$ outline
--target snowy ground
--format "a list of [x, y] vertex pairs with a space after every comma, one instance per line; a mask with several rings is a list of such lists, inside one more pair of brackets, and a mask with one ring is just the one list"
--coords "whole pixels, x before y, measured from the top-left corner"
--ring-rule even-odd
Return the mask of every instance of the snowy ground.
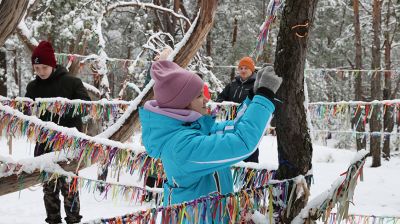
[[[400, 162], [400, 156], [396, 156], [389, 161], [382, 161], [382, 166], [378, 168], [370, 168], [371, 161], [368, 157], [364, 170], [364, 182], [359, 183], [356, 189], [354, 200], [349, 212], [350, 214], [400, 217], [400, 191], [397, 190], [400, 186], [399, 174]], [[43, 223], [46, 215], [42, 198], [42, 189], [39, 185], [34, 187], [0, 197], [0, 223]], [[311, 199], [320, 193], [326, 191], [337, 177], [346, 170], [355, 152], [350, 150], [342, 150], [314, 145], [313, 161], [314, 183], [311, 188]], [[121, 215], [142, 209], [146, 206], [134, 205], [124, 201], [120, 200], [103, 199], [98, 196], [88, 192], [81, 191], [81, 213], [83, 216], [83, 222], [101, 217], [112, 217]], [[277, 167], [277, 163], [276, 138], [268, 136], [263, 139], [260, 148], [260, 159], [261, 163], [268, 164], [268, 167]], [[33, 146], [28, 143], [23, 139], [16, 139], [13, 143], [14, 147], [12, 156], [14, 160], [33, 156]], [[95, 178], [96, 174], [96, 167], [91, 167], [80, 172], [81, 176]], [[129, 175], [122, 175], [120, 179], [122, 183], [132, 184], [136, 183], [137, 178]], [[8, 148], [3, 138], [0, 142], [0, 155], [8, 155]]]

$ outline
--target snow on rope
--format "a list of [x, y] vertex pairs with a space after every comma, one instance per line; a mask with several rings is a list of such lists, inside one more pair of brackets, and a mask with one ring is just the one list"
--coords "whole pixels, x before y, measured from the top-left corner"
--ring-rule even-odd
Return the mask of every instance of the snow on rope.
[[[276, 181], [272, 180], [260, 187], [247, 189], [224, 195], [211, 195], [203, 197], [187, 202], [170, 206], [153, 208], [112, 218], [98, 219], [87, 222], [88, 223], [117, 223], [122, 222], [154, 223], [159, 215], [168, 223], [180, 223], [185, 219], [192, 223], [207, 222], [206, 218], [208, 214], [213, 214], [214, 219], [217, 212], [220, 218], [223, 213], [228, 215], [232, 224], [244, 219], [245, 214], [250, 211], [259, 210], [261, 214], [269, 219], [269, 223], [273, 222], [273, 216], [274, 210], [273, 203], [278, 204], [290, 212], [290, 207], [294, 200], [294, 191], [306, 193], [304, 187], [306, 182], [311, 182], [312, 175], [308, 175], [280, 181]], [[364, 150], [359, 152], [352, 161], [347, 171], [333, 184], [332, 188], [315, 199], [308, 204], [295, 219], [293, 223], [304, 223], [304, 219], [309, 218], [310, 211], [316, 214], [316, 220], [320, 217], [322, 213], [329, 215], [332, 208], [339, 203], [338, 210], [341, 218], [347, 214], [349, 202], [353, 195], [358, 178], [362, 179], [362, 170], [366, 157], [368, 153]], [[294, 186], [289, 194], [288, 190], [290, 185]], [[217, 220], [219, 224], [223, 220]], [[268, 198], [268, 204], [265, 203]]]
[[[80, 161], [92, 162], [93, 156], [98, 157], [98, 152], [95, 150], [102, 147], [96, 147], [96, 140], [100, 141], [105, 140], [100, 137], [89, 137], [75, 130], [58, 126], [50, 122], [44, 122], [36, 118], [32, 119], [20, 113], [15, 113], [15, 114], [20, 116], [14, 116], [10, 120], [10, 114], [14, 114], [14, 111], [10, 111], [2, 116], [1, 116], [5, 121], [3, 128], [20, 127], [22, 126], [20, 125], [15, 126], [15, 123], [21, 122], [29, 127], [32, 125], [39, 126], [31, 129], [35, 130], [32, 141], [46, 142], [50, 139], [49, 148], [52, 144], [56, 151], [60, 150], [63, 148], [70, 148], [82, 147], [77, 145], [75, 143], [89, 140], [91, 143], [85, 143], [85, 147], [89, 147], [89, 148], [80, 152], [79, 156], [81, 157]], [[148, 156], [144, 151], [142, 146], [139, 146], [140, 150], [135, 158], [130, 158], [130, 154], [123, 154], [123, 157], [128, 157], [128, 159], [120, 159], [128, 164], [121, 164], [127, 166], [127, 171], [131, 173], [135, 170], [139, 170], [141, 177], [147, 178], [150, 175], [157, 175], [159, 180], [163, 178], [158, 174], [163, 174], [163, 169], [158, 162]], [[235, 186], [242, 186], [244, 184], [253, 186], [253, 185], [257, 186], [265, 182], [273, 176], [273, 170], [262, 169], [250, 169], [245, 166], [240, 167], [233, 167], [234, 173]], [[35, 102], [61, 103], [66, 102], [77, 103], [79, 106], [82, 102], [90, 105], [95, 105], [96, 102], [76, 100], [68, 100], [57, 98], [53, 99], [38, 99]], [[104, 158], [100, 162], [107, 165], [115, 162], [111, 151], [117, 150], [117, 154], [121, 154], [121, 150], [110, 148], [120, 147], [121, 146], [112, 146], [105, 149], [106, 153], [102, 153]], [[35, 101], [25, 98], [20, 98], [25, 100], [29, 103], [33, 103]], [[106, 101], [99, 101], [114, 105], [114, 102]], [[76, 134], [72, 134], [67, 130], [74, 130]], [[24, 130], [27, 135], [30, 129], [26, 128]], [[216, 104], [219, 105], [226, 105], [231, 103]], [[19, 130], [18, 133], [23, 134], [23, 130]], [[109, 142], [118, 143], [110, 140], [106, 140]], [[39, 110], [39, 114], [45, 110], [41, 110]], [[73, 138], [69, 140], [65, 140], [65, 138]], [[12, 105], [16, 107], [17, 103]], [[46, 126], [50, 124], [50, 128]], [[71, 144], [65, 144], [69, 142]], [[132, 160], [134, 162], [128, 162]], [[18, 100], [14, 102], [19, 102]]]
[[[55, 172], [47, 172], [44, 169], [41, 173], [41, 178], [42, 182], [55, 181], [60, 177], [64, 177], [68, 178], [68, 181], [72, 183], [69, 189], [69, 192], [86, 191], [89, 193], [99, 193], [102, 198], [105, 199], [111, 197], [112, 200], [123, 199], [123, 200], [138, 203], [143, 203], [148, 195], [152, 195], [156, 199], [155, 204], [157, 205], [161, 205], [163, 196], [163, 188], [153, 188], [145, 186], [143, 187], [115, 182], [110, 182], [99, 180], [92, 179], [76, 175], [72, 173], [66, 174]], [[99, 189], [103, 189], [101, 192]], [[98, 189], [100, 192], [96, 192]]]
[[360, 150], [355, 156], [346, 172], [341, 175], [332, 185], [330, 189], [320, 194], [307, 204], [295, 218], [292, 222], [294, 224], [307, 223], [308, 221], [320, 219], [326, 223], [330, 216], [332, 210], [336, 205], [337, 211], [337, 219], [340, 224], [341, 220], [348, 218], [348, 213], [349, 205], [352, 200], [357, 182], [359, 177], [362, 182], [363, 178], [363, 168], [368, 152], [365, 150]]
[[165, 223], [180, 223], [185, 219], [192, 223], [202, 223], [211, 222], [211, 220], [207, 220], [207, 215], [211, 215], [213, 218], [217, 217], [217, 212], [220, 219], [215, 223], [223, 223], [222, 216], [225, 215], [229, 217], [231, 223], [238, 223], [242, 220], [244, 220], [247, 213], [256, 210], [260, 211], [263, 215], [268, 214], [272, 219], [273, 207], [273, 202], [282, 205], [288, 204], [290, 200], [294, 200], [294, 198], [284, 194], [287, 192], [290, 185], [294, 188], [298, 187], [298, 181], [311, 181], [312, 175], [307, 176], [302, 176], [291, 179], [276, 181], [272, 180], [265, 184], [257, 188], [253, 188], [243, 189], [237, 192], [222, 195], [218, 194], [214, 194], [198, 198], [194, 200], [180, 204], [176, 204], [168, 206], [157, 207], [120, 216], [111, 218], [102, 218], [85, 222], [90, 224], [105, 223], [130, 223], [134, 222], [141, 223], [155, 223], [158, 216], [162, 217]]
[[[86, 177], [78, 176], [72, 172], [65, 171], [57, 162], [66, 161], [73, 158], [63, 153], [58, 153], [50, 152], [37, 157], [27, 159], [23, 159], [19, 161], [14, 161], [10, 158], [0, 157], [0, 178], [12, 175], [14, 174], [18, 176], [23, 173], [32, 173], [37, 170], [40, 170], [40, 178], [42, 182], [56, 181], [60, 177], [64, 177], [68, 178], [68, 182], [73, 182], [69, 189], [70, 192], [75, 192], [79, 190], [85, 190], [90, 193], [96, 193], [96, 189], [104, 188], [104, 191], [99, 195], [106, 199], [111, 195], [112, 200], [121, 198], [127, 201], [133, 202], [133, 201], [141, 203], [144, 201], [147, 195], [152, 194], [157, 199], [156, 204], [161, 206], [163, 189], [159, 188], [142, 187], [131, 185], [123, 184], [116, 182], [109, 182], [87, 178]], [[23, 184], [23, 179], [20, 183]]]
[[358, 138], [363, 136], [383, 136], [398, 135], [398, 133], [383, 129], [372, 131], [357, 131], [359, 126], [366, 127], [370, 120], [373, 114], [377, 114], [378, 119], [382, 122], [387, 118], [392, 120], [396, 124], [400, 124], [400, 99], [394, 99], [396, 100], [373, 101], [369, 102], [359, 101], [324, 102], [308, 103], [308, 113], [312, 121], [312, 126], [316, 129], [311, 131], [314, 133], [333, 133], [356, 134]]
[[368, 102], [364, 101], [348, 101], [330, 102], [313, 102], [307, 104], [310, 106], [325, 105], [329, 106], [338, 105], [354, 105], [358, 106], [365, 105], [389, 105], [398, 104], [400, 103], [400, 99], [395, 99], [393, 100], [384, 100], [380, 101], [376, 100]]
[[56, 172], [60, 174], [67, 175], [73, 174], [70, 172], [66, 172], [56, 163], [60, 162], [67, 161], [73, 158], [72, 154], [62, 153], [55, 154], [55, 152], [50, 152], [34, 158], [22, 159], [18, 161], [14, 161], [11, 157], [0, 156], [0, 178], [9, 176], [14, 175], [19, 175], [23, 173], [23, 172], [28, 173], [32, 173], [36, 170], [44, 171], [49, 172]]
[[[387, 216], [363, 215], [352, 214], [347, 217], [348, 223], [355, 223], [372, 224], [379, 223], [396, 224], [400, 224], [400, 217]], [[340, 223], [339, 221], [336, 213], [331, 213], [329, 217], [329, 219], [327, 223], [333, 224]]]
[[304, 70], [307, 72], [315, 72], [313, 71], [322, 72], [336, 72], [337, 74], [344, 73], [351, 73], [355, 75], [357, 75], [361, 73], [361, 72], [371, 75], [374, 73], [378, 72], [382, 72], [399, 73], [400, 71], [400, 70], [394, 70], [378, 69], [374, 70], [368, 69], [351, 69], [333, 68], [309, 68]]
[[[363, 136], [383, 136], [400, 135], [400, 133], [384, 131], [383, 129], [380, 131], [365, 131], [361, 132], [356, 130], [360, 124], [366, 125], [371, 117], [373, 111], [377, 112], [379, 118], [383, 119], [388, 112], [390, 112], [394, 122], [398, 124], [400, 123], [400, 99], [394, 99], [396, 100], [370, 101], [372, 102], [358, 101], [323, 102], [315, 102], [307, 104], [308, 112], [312, 122], [313, 126], [312, 132], [326, 134], [330, 133], [343, 134], [350, 134], [355, 135], [359, 138]], [[239, 104], [230, 102], [214, 103], [216, 102], [209, 102], [207, 106], [212, 114], [216, 116], [217, 120], [232, 120], [235, 116]], [[351, 127], [351, 120], [357, 121]], [[335, 129], [340, 127], [340, 130]]]
[[80, 132], [75, 128], [68, 128], [59, 126], [52, 122], [45, 122], [35, 117], [25, 115], [18, 111], [6, 106], [0, 105], [0, 136], [7, 136], [10, 132], [15, 136], [27, 136], [28, 139], [33, 142], [46, 143], [46, 147], [53, 151], [60, 151], [64, 148], [67, 152], [72, 151], [75, 157], [79, 158], [79, 164], [82, 162], [89, 164], [93, 162], [99, 162], [108, 166], [112, 164], [117, 167], [125, 166], [131, 169], [135, 169], [142, 167], [141, 163], [148, 157], [142, 145], [125, 144], [107, 139], [88, 136]]
[[372, 136], [399, 136], [400, 134], [400, 133], [396, 132], [372, 132], [368, 131], [362, 132], [351, 130], [337, 130], [339, 131], [331, 130], [317, 130], [319, 129], [311, 131], [314, 133], [323, 133], [327, 134], [329, 133], [334, 134], [332, 133], [339, 134], [350, 134], [355, 136], [358, 138], [362, 137], [363, 136], [369, 137]]
[[[71, 180], [77, 181], [76, 187], [70, 189], [75, 190], [86, 190], [95, 194], [94, 189], [104, 188], [103, 197], [107, 198], [109, 191], [112, 195], [112, 199], [119, 197], [128, 200], [136, 200], [142, 203], [146, 196], [152, 193], [157, 198], [156, 202], [157, 206], [161, 204], [163, 190], [158, 188], [141, 187], [117, 183], [108, 182], [86, 178], [73, 173], [64, 171], [57, 163], [63, 161], [67, 161], [73, 158], [72, 154], [51, 152], [37, 157], [15, 161], [10, 158], [0, 156], [0, 178], [9, 176], [14, 174], [18, 176], [24, 172], [31, 173], [40, 169], [42, 182], [54, 180], [61, 176], [67, 177]], [[242, 189], [244, 186], [256, 188], [264, 185], [274, 178], [276, 171], [265, 169], [266, 165], [241, 162], [231, 167], [232, 171], [233, 181], [235, 189]], [[144, 167], [148, 167], [149, 173], [144, 175], [146, 179], [148, 175], [157, 175], [157, 185], [165, 180], [162, 166], [158, 167], [153, 165], [160, 161], [152, 162], [149, 160], [144, 160]], [[18, 181], [23, 185], [23, 180]], [[149, 162], [154, 164], [147, 165]], [[139, 180], [143, 179], [140, 175]], [[147, 181], [144, 179], [144, 183]]]
[[111, 118], [115, 118], [121, 113], [126, 110], [130, 103], [129, 101], [117, 100], [112, 100], [103, 99], [96, 101], [86, 101], [78, 99], [71, 100], [64, 98], [59, 97], [53, 98], [37, 98], [33, 100], [29, 98], [22, 97], [18, 97], [11, 99], [6, 97], [0, 96], [0, 102], [4, 105], [9, 106], [20, 111], [28, 111], [35, 115], [39, 116], [43, 114], [47, 111], [55, 115], [59, 115], [61, 117], [66, 114], [72, 115], [72, 117], [77, 116], [89, 116], [95, 119], [101, 119], [110, 120]]

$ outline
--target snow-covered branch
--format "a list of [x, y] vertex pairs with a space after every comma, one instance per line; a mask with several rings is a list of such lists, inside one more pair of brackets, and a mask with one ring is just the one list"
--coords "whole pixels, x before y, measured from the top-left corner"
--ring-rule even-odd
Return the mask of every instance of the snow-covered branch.
[[25, 21], [22, 20], [18, 25], [17, 28], [17, 32], [18, 36], [27, 47], [29, 49], [33, 52], [34, 48], [38, 45], [38, 41], [32, 36], [32, 33], [27, 26], [25, 22]]
[[150, 3], [144, 3], [139, 1], [129, 2], [123, 2], [121, 1], [108, 6], [105, 12], [108, 13], [111, 11], [121, 7], [132, 7], [149, 8], [159, 11], [166, 12], [177, 18], [181, 19], [187, 23], [189, 25], [191, 25], [191, 23], [189, 19], [183, 15], [177, 13], [170, 9], [160, 6]]
[[15, 161], [10, 158], [0, 156], [0, 178], [9, 176], [14, 174], [19, 175], [24, 172], [27, 173], [32, 173], [36, 170], [44, 171], [51, 173], [55, 172], [64, 175], [73, 175], [73, 172], [66, 172], [62, 167], [56, 163], [73, 159], [74, 156], [65, 152], [61, 152], [57, 153], [53, 152], [50, 152], [37, 157]]

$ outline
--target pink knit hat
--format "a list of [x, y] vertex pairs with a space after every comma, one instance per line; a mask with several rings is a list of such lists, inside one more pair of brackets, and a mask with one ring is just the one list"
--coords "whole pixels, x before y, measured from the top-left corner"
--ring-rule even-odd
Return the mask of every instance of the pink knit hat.
[[151, 77], [155, 80], [155, 84], [153, 88], [155, 97], [155, 99], [158, 103], [160, 107], [167, 108], [172, 108], [181, 109], [185, 108], [189, 105], [192, 100], [199, 96], [203, 87], [203, 82], [199, 76], [180, 67], [180, 66], [173, 62], [165, 60], [160, 60], [155, 62], [154, 62], [151, 68]]

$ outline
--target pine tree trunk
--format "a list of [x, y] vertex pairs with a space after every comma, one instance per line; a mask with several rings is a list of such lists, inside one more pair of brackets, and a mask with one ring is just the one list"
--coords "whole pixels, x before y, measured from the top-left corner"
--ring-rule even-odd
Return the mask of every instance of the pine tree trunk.
[[[304, 175], [311, 169], [312, 151], [312, 144], [308, 128], [306, 117], [306, 111], [304, 105], [305, 98], [304, 93], [304, 71], [309, 35], [308, 37], [309, 27], [301, 26], [296, 25], [312, 25], [318, 0], [293, 0], [286, 3], [280, 23], [280, 27], [276, 52], [275, 70], [277, 74], [283, 78], [283, 83], [276, 96], [283, 101], [283, 104], [277, 107], [276, 113], [279, 166], [277, 173], [277, 178], [282, 179], [291, 178], [300, 175]], [[284, 223], [288, 223], [297, 215], [307, 202], [308, 198], [301, 196], [294, 203], [290, 211], [287, 211], [288, 217], [283, 220]]]
[[[372, 12], [373, 20], [372, 24], [373, 32], [372, 57], [372, 63], [371, 70], [380, 70], [380, 64], [381, 60], [380, 53], [380, 45], [381, 23], [381, 0], [373, 0], [373, 8]], [[370, 145], [370, 152], [372, 156], [372, 167], [379, 167], [381, 164], [381, 136], [375, 135], [371, 136]], [[382, 100], [381, 87], [381, 72], [378, 71], [374, 73], [371, 79], [371, 100]], [[377, 132], [381, 131], [381, 121], [378, 117], [380, 110], [380, 105], [372, 105], [373, 109], [372, 115], [370, 121], [370, 132]]]
[[8, 37], [8, 36], [12, 34], [23, 17], [28, 5], [29, 0], [2, 0], [0, 4], [0, 48]]
[[4, 50], [3, 52], [0, 48], [0, 70], [4, 70], [1, 72], [0, 73], [0, 95], [3, 96], [7, 96], [7, 84], [6, 86], [7, 80], [6, 74], [7, 72], [6, 53]]
[[[359, 0], [353, 0], [353, 6], [354, 16], [353, 23], [355, 31], [355, 70], [362, 70], [362, 51], [361, 32], [359, 10]], [[363, 101], [362, 82], [363, 72], [357, 72], [355, 79], [355, 101]], [[359, 122], [362, 111], [360, 107], [353, 119], [352, 124], [355, 128], [357, 132], [365, 132], [365, 127], [363, 122]], [[356, 134], [356, 143], [358, 151], [366, 148], [366, 139], [364, 134]]]
[[[386, 17], [385, 21], [386, 29], [384, 33], [384, 46], [385, 52], [384, 56], [385, 66], [385, 70], [391, 70], [391, 43], [389, 31], [389, 25], [391, 14], [391, 0], [389, 0], [387, 4], [387, 10]], [[393, 118], [394, 106], [387, 106], [385, 111], [384, 118], [384, 132], [392, 132], [394, 127], [394, 122]], [[385, 71], [384, 76], [385, 80], [384, 83], [383, 96], [383, 100], [391, 100], [392, 83], [391, 81], [392, 77], [390, 71]], [[390, 135], [384, 136], [383, 152], [383, 156], [386, 160], [390, 158]]]
[[212, 53], [212, 43], [211, 32], [207, 35], [206, 42], [206, 55], [209, 57], [211, 57]]
[[[236, 44], [237, 40], [238, 26], [238, 20], [235, 16], [234, 20], [232, 36], [232, 41], [231, 43], [232, 49], [235, 49]], [[232, 68], [231, 70], [230, 77], [230, 81], [233, 81], [235, 78], [235, 68]]]

